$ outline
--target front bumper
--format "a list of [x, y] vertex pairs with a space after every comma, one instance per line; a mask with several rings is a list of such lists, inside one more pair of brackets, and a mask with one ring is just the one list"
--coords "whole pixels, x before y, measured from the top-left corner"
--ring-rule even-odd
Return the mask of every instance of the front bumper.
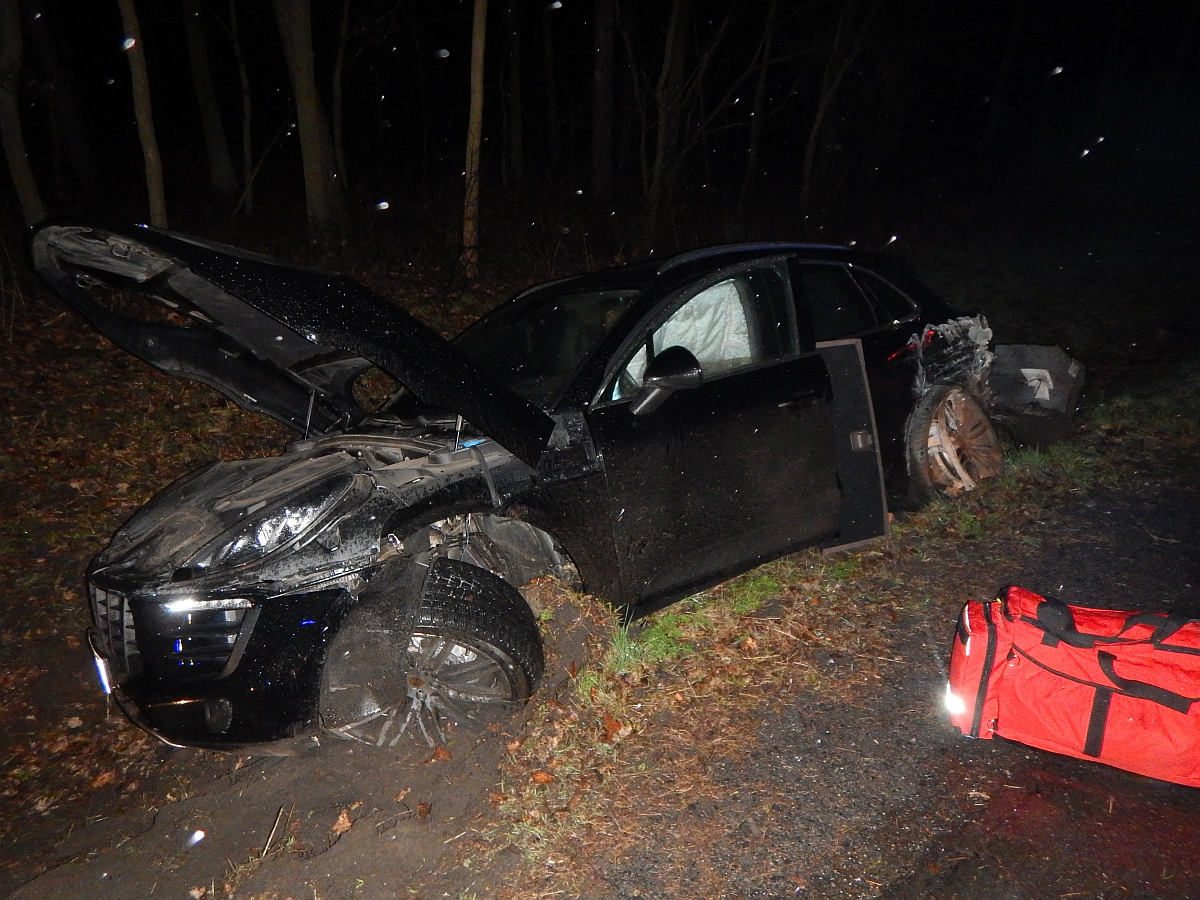
[[94, 627], [88, 635], [103, 687], [105, 683], [119, 706], [134, 723], [169, 745], [228, 749], [292, 738], [315, 725], [321, 674], [327, 647], [354, 598], [343, 589], [334, 589], [274, 598], [262, 603], [235, 668], [217, 677], [191, 678], [167, 661], [146, 654], [142, 647], [162, 646], [159, 636], [138, 634], [139, 653], [137, 671], [121, 671], [122, 662], [109, 658], [103, 632]]

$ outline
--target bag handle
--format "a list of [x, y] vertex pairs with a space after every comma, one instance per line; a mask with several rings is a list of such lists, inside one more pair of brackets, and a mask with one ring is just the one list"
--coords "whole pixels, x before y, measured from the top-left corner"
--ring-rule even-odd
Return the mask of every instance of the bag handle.
[[1130, 679], [1125, 679], [1115, 673], [1116, 655], [1104, 650], [1097, 651], [1097, 662], [1102, 672], [1113, 687], [1099, 683], [1058, 670], [1032, 655], [1026, 650], [1014, 645], [1011, 651], [1030, 662], [1037, 667], [1065, 680], [1101, 691], [1110, 691], [1114, 688], [1123, 694], [1158, 704], [1182, 713], [1187, 714], [1192, 704], [1200, 700], [1200, 697], [1188, 697], [1151, 684]]
[[1155, 685], [1122, 677], [1116, 674], [1115, 669], [1116, 655], [1100, 649], [1097, 653], [1098, 665], [1105, 676], [1123, 693], [1129, 696], [1158, 704], [1186, 715], [1196, 698], [1190, 698]]
[[[1197, 619], [1177, 612], [1165, 613], [1142, 612], [1129, 615], [1116, 636], [1088, 635], [1077, 630], [1071, 608], [1063, 601], [1051, 598], [1044, 598], [1039, 602], [1035, 617], [1021, 616], [1022, 621], [1036, 626], [1043, 631], [1042, 645], [1054, 647], [1060, 642], [1082, 649], [1090, 649], [1099, 643], [1124, 643], [1130, 640], [1122, 636], [1132, 628], [1140, 624], [1154, 626], [1154, 630], [1147, 641], [1158, 648], [1187, 624]], [[1195, 652], [1188, 648], [1169, 647], [1164, 649], [1183, 652]]]

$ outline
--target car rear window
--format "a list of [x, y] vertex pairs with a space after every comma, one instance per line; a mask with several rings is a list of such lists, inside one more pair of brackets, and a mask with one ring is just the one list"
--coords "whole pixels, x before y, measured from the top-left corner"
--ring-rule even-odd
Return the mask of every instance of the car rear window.
[[803, 263], [795, 266], [793, 273], [793, 287], [799, 301], [809, 309], [816, 341], [824, 341], [852, 337], [873, 329], [879, 324], [873, 307], [843, 266], [834, 264]]
[[913, 301], [881, 277], [870, 271], [855, 268], [854, 274], [864, 291], [884, 313], [889, 321], [904, 322], [917, 314], [917, 308]]

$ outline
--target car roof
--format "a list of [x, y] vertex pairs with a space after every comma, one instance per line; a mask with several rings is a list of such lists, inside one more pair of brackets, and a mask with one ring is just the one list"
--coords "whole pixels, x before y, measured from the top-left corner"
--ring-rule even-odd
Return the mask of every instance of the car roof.
[[536, 284], [517, 295], [513, 300], [521, 300], [532, 294], [550, 290], [557, 292], [614, 289], [645, 289], [657, 284], [671, 286], [696, 276], [755, 258], [782, 255], [796, 255], [808, 259], [882, 267], [894, 259], [888, 255], [861, 251], [839, 245], [796, 242], [746, 242], [699, 248], [682, 252], [660, 259], [649, 257], [633, 262]]
[[786, 242], [761, 242], [759, 243], [740, 243], [707, 247], [680, 253], [663, 260], [656, 269], [656, 273], [660, 275], [694, 263], [705, 262], [719, 265], [726, 261], [732, 262], [748, 257], [803, 251], [813, 255], [830, 255], [836, 257], [844, 256], [848, 252], [848, 248], [836, 245]]

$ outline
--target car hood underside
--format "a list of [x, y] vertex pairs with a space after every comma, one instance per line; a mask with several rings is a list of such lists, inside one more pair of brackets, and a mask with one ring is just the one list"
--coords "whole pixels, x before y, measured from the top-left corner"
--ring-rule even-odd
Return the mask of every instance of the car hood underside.
[[[242, 407], [271, 415], [304, 435], [330, 434], [355, 426], [368, 417], [351, 393], [354, 380], [376, 366], [411, 390], [422, 402], [455, 412], [529, 464], [536, 465], [556, 425], [543, 411], [484, 374], [441, 336], [362, 285], [340, 274], [295, 266], [229, 246], [152, 228], [59, 220], [39, 226], [32, 237], [32, 260], [41, 277], [70, 305], [111, 341], [161, 371], [202, 381]], [[176, 315], [158, 323], [132, 317], [98, 302], [93, 293], [107, 289], [140, 294], [157, 301]]]

